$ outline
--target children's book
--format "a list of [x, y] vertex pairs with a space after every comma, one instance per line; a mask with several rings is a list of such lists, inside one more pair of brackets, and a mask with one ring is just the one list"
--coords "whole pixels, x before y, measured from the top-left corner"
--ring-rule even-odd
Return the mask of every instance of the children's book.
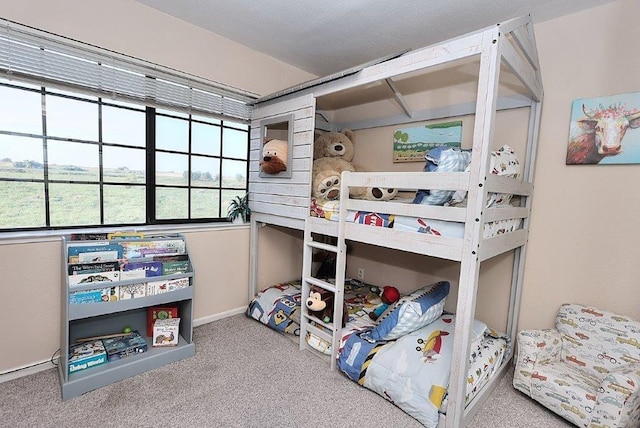
[[105, 339], [103, 341], [107, 356], [107, 360], [110, 361], [116, 360], [137, 354], [147, 352], [147, 341], [135, 330], [131, 335], [117, 338]]
[[69, 350], [68, 367], [68, 371], [70, 374], [106, 363], [107, 361], [107, 355], [102, 340], [97, 340], [95, 341], [77, 344], [72, 345]]

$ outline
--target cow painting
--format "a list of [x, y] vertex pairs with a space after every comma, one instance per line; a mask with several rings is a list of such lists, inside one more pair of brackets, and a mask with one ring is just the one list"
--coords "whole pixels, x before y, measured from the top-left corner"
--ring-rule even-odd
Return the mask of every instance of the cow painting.
[[582, 103], [583, 118], [576, 120], [576, 124], [579, 132], [570, 139], [566, 160], [566, 164], [597, 164], [606, 157], [619, 155], [623, 150], [623, 139], [628, 129], [640, 128], [640, 112], [639, 108], [627, 109], [623, 103], [611, 104], [607, 109], [601, 105], [597, 108], [591, 110]]

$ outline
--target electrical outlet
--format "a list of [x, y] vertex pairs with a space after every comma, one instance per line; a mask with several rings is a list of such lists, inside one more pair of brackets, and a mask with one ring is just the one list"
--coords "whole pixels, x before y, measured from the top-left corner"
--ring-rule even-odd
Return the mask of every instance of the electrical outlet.
[[358, 268], [357, 274], [360, 281], [364, 281], [364, 268]]

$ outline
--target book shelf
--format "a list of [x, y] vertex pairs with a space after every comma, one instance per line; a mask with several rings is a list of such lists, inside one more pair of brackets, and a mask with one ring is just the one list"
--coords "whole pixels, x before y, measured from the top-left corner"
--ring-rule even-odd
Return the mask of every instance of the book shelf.
[[[76, 240], [70, 236], [62, 238], [62, 306], [59, 373], [63, 401], [90, 391], [150, 370], [194, 355], [193, 326], [194, 271], [183, 235], [146, 235], [142, 237], [119, 238], [111, 236], [103, 240]], [[126, 326], [144, 336], [147, 346], [146, 352], [138, 353], [71, 373], [69, 371], [69, 349], [78, 339], [83, 338], [121, 333]], [[162, 305], [177, 306], [180, 320], [178, 346], [153, 347], [152, 338], [147, 336], [147, 308]], [[111, 250], [113, 245], [123, 247], [117, 254], [117, 264], [112, 262], [107, 251], [97, 251], [95, 247], [102, 246]], [[112, 281], [113, 271], [99, 271], [108, 263], [110, 268], [116, 267], [124, 279]], [[161, 271], [147, 272], [143, 266], [155, 268], [160, 266], [157, 260], [166, 268]], [[167, 268], [178, 257], [182, 263], [179, 269]], [[170, 252], [162, 249], [164, 245], [170, 246], [175, 243], [180, 244]], [[138, 266], [137, 272], [126, 271], [126, 264]], [[88, 277], [85, 281], [78, 281], [78, 274]], [[139, 250], [148, 244], [153, 249]], [[145, 291], [133, 294], [133, 289]], [[86, 255], [93, 252], [95, 257]], [[82, 254], [79, 259], [76, 253]]]

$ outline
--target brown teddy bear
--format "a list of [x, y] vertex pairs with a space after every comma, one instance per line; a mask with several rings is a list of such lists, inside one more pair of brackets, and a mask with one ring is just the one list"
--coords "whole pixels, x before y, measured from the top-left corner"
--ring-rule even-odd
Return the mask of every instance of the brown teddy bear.
[[[311, 291], [309, 296], [306, 301], [306, 305], [310, 315], [314, 316], [324, 322], [328, 324], [332, 322], [334, 301], [334, 294], [328, 292], [324, 293], [324, 300], [321, 293], [322, 292]], [[345, 328], [349, 315], [347, 305], [345, 301], [343, 309], [342, 327]]]
[[323, 200], [335, 200], [339, 199], [340, 191], [340, 176], [343, 171], [355, 171], [354, 167], [351, 163], [355, 152], [353, 140], [354, 136], [353, 132], [349, 130], [344, 130], [341, 132], [316, 132], [315, 134], [312, 175], [313, 173], [312, 188], [312, 194], [316, 199]]
[[276, 139], [272, 139], [264, 143], [262, 151], [262, 156], [260, 162], [260, 169], [267, 174], [277, 174], [287, 170], [288, 143], [285, 141]]
[[[341, 132], [316, 132], [315, 134], [312, 191], [312, 195], [319, 200], [337, 200], [340, 196], [340, 176], [343, 171], [357, 171], [361, 169], [354, 166], [351, 162], [355, 153], [355, 135], [353, 131], [346, 129]], [[372, 187], [352, 187], [349, 192], [351, 197], [358, 199], [384, 201], [392, 199], [398, 194], [397, 189]]]

